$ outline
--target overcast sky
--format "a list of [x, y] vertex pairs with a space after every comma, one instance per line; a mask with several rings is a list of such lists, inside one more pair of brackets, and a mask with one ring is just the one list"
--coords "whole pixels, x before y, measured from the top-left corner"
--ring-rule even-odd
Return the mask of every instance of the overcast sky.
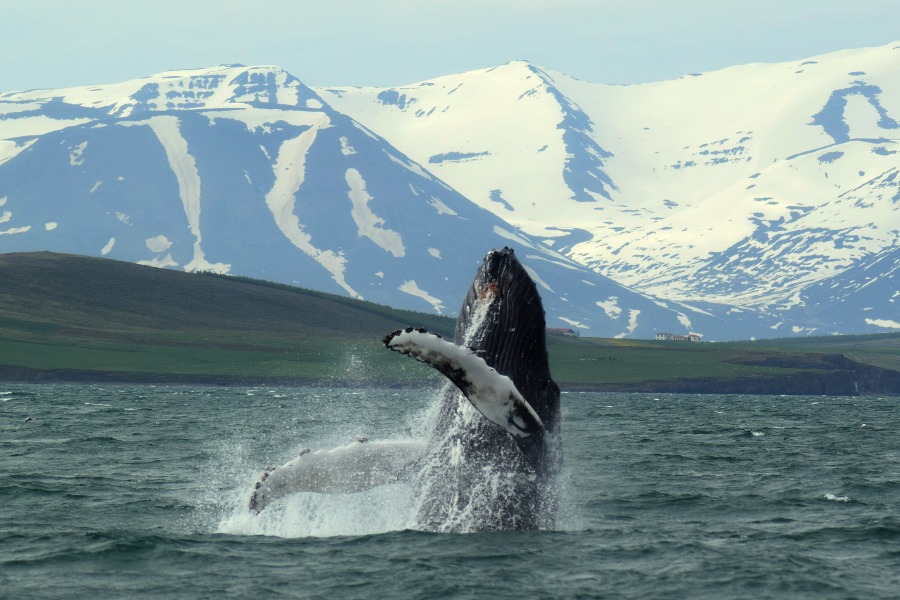
[[621, 84], [663, 80], [738, 64], [792, 60], [841, 49], [882, 45], [900, 40], [900, 0], [476, 0], [153, 0], [145, 3], [120, 0], [0, 0], [0, 92], [119, 82], [172, 69], [203, 67], [226, 63], [279, 65], [310, 85], [398, 85], [522, 59], [591, 82]]

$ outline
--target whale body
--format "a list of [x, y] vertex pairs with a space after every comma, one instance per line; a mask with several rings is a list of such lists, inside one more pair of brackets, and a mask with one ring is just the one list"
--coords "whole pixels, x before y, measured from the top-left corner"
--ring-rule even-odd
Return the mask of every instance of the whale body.
[[355, 492], [384, 483], [404, 482], [414, 487], [415, 501], [413, 528], [447, 532], [554, 528], [558, 504], [558, 478], [562, 463], [560, 436], [560, 392], [550, 373], [546, 342], [545, 316], [537, 287], [511, 248], [489, 252], [477, 272], [460, 311], [452, 343], [424, 330], [410, 327], [387, 334], [383, 342], [387, 348], [426, 363], [441, 372], [449, 380], [440, 393], [438, 409], [424, 442], [360, 442], [325, 452], [305, 452], [289, 463], [264, 473], [251, 492], [250, 509], [258, 512], [276, 498], [295, 492]]

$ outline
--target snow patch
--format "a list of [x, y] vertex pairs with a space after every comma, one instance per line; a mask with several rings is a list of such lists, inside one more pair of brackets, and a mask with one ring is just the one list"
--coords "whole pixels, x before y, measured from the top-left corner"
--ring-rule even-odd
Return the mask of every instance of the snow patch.
[[92, 194], [101, 186], [102, 182], [101, 180], [97, 180], [91, 188], [89, 192], [90, 193]]
[[422, 299], [431, 304], [436, 313], [441, 314], [444, 307], [442, 301], [432, 296], [425, 291], [419, 288], [415, 280], [410, 280], [403, 283], [399, 288], [403, 292]]
[[685, 314], [681, 313], [677, 313], [677, 320], [686, 330], [691, 331], [693, 327], [691, 322], [689, 318]]
[[365, 181], [357, 169], [351, 168], [346, 171], [345, 179], [349, 187], [349, 197], [352, 203], [351, 215], [358, 228], [358, 237], [366, 237], [384, 250], [390, 253], [396, 258], [405, 257], [405, 248], [399, 233], [383, 227], [385, 221], [373, 213], [367, 204], [373, 198], [367, 193]]
[[710, 312], [688, 304], [682, 302], [681, 305], [690, 310], [697, 313], [711, 317], [716, 316]]
[[1, 213], [0, 214], [0, 224], [10, 221], [13, 213], [9, 211], [5, 211]]
[[15, 140], [0, 140], [0, 165], [2, 165], [26, 150], [37, 141], [38, 137], [27, 142], [20, 146]]
[[616, 335], [615, 338], [618, 339], [624, 338], [634, 333], [638, 325], [638, 317], [641, 311], [637, 309], [630, 309], [629, 312], [629, 323], [626, 329], [626, 331]]
[[200, 229], [201, 199], [201, 181], [194, 157], [189, 153], [187, 143], [180, 132], [180, 120], [173, 116], [150, 117], [144, 124], [150, 127], [164, 148], [169, 165], [176, 177], [180, 196], [188, 222], [188, 226], [195, 239], [193, 259], [183, 269], [187, 271], [210, 271], [218, 273], [229, 273], [230, 265], [222, 263], [211, 263], [207, 261], [201, 247], [202, 237]]
[[0, 235], [12, 235], [29, 232], [32, 226], [23, 226], [25, 227], [13, 228], [4, 231], [0, 231]]
[[114, 246], [116, 241], [116, 237], [112, 237], [107, 243], [101, 250], [101, 255], [105, 256], [110, 253]]
[[505, 239], [515, 242], [523, 246], [529, 247], [533, 247], [531, 243], [524, 238], [518, 235], [499, 226], [495, 225], [493, 228], [494, 233]]
[[353, 123], [354, 126], [361, 131], [370, 138], [374, 140], [378, 141], [378, 137], [365, 127], [358, 122], [354, 120]]
[[589, 329], [589, 327], [577, 321], [564, 317], [558, 317], [558, 319], [572, 326], [582, 329]]
[[355, 149], [351, 146], [347, 137], [342, 135], [340, 138], [341, 150], [342, 154], [346, 156], [352, 155], [356, 153]]
[[554, 293], [553, 289], [531, 268], [527, 266], [523, 265], [523, 267], [533, 281], [548, 291]]
[[78, 166], [83, 164], [83, 153], [89, 143], [85, 141], [80, 144], [74, 148], [70, 150], [70, 166]]
[[420, 167], [418, 164], [401, 159], [386, 150], [383, 150], [391, 161], [403, 167], [413, 173], [427, 180], [434, 180], [433, 176]]
[[305, 163], [307, 154], [315, 140], [319, 130], [332, 125], [326, 114], [319, 114], [317, 122], [295, 138], [284, 141], [279, 149], [274, 167], [275, 181], [272, 188], [265, 196], [266, 204], [273, 216], [277, 226], [293, 245], [315, 260], [330, 273], [334, 281], [352, 297], [363, 299], [345, 280], [346, 259], [342, 253], [317, 248], [312, 243], [311, 235], [306, 232], [295, 212], [296, 196], [305, 178]]
[[429, 254], [433, 257], [438, 259], [442, 259], [441, 253], [439, 249], [429, 247], [427, 250]]
[[164, 258], [155, 258], [147, 260], [138, 261], [137, 264], [159, 268], [173, 267], [177, 267], [179, 265], [172, 258], [171, 254], [167, 254]]
[[617, 319], [622, 315], [622, 310], [618, 305], [618, 296], [611, 296], [605, 301], [597, 301], [595, 304], [599, 307], [604, 310], [605, 314], [611, 319]]
[[146, 247], [151, 251], [155, 253], [161, 253], [167, 251], [172, 246], [172, 242], [163, 235], [159, 235], [145, 240]]
[[436, 197], [432, 196], [429, 201], [429, 202], [435, 209], [439, 215], [458, 216], [456, 212], [454, 211], [443, 202]]
[[44, 227], [46, 231], [51, 231], [55, 230], [58, 226], [58, 222], [49, 222], [45, 223]]
[[895, 329], [900, 329], [900, 322], [895, 321], [886, 319], [872, 319], [866, 318], [865, 320], [866, 324], [884, 328]]
[[575, 271], [579, 271], [583, 269], [583, 266], [580, 266], [559, 260], [555, 260], [547, 256], [533, 255], [528, 255], [525, 257], [529, 260], [539, 260], [550, 263], [554, 265]]

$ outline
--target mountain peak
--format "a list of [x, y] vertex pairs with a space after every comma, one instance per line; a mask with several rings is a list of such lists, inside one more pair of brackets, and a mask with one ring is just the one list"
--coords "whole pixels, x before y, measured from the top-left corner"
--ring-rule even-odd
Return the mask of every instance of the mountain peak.
[[36, 101], [42, 103], [61, 103], [101, 110], [117, 117], [127, 117], [147, 112], [232, 108], [241, 105], [320, 109], [323, 104], [318, 95], [291, 74], [277, 66], [247, 66], [236, 64], [228, 64], [212, 67], [166, 71], [149, 76], [120, 83], [71, 88], [60, 90], [39, 90], [28, 92], [3, 94], [2, 99], [12, 101]]

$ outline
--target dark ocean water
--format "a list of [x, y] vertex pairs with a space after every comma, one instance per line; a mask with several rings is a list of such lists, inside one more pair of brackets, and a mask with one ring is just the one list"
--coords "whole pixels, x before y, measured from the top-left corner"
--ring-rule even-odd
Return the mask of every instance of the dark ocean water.
[[256, 517], [244, 510], [248, 490], [263, 467], [283, 463], [302, 447], [331, 448], [360, 435], [391, 438], [416, 436], [432, 402], [433, 392], [304, 388], [230, 388], [0, 384], [0, 598], [478, 598], [899, 598], [900, 594], [900, 416], [897, 399], [617, 394], [564, 394], [563, 399], [567, 483], [558, 531], [440, 534], [410, 530], [410, 491], [398, 484], [355, 495], [289, 498]]

